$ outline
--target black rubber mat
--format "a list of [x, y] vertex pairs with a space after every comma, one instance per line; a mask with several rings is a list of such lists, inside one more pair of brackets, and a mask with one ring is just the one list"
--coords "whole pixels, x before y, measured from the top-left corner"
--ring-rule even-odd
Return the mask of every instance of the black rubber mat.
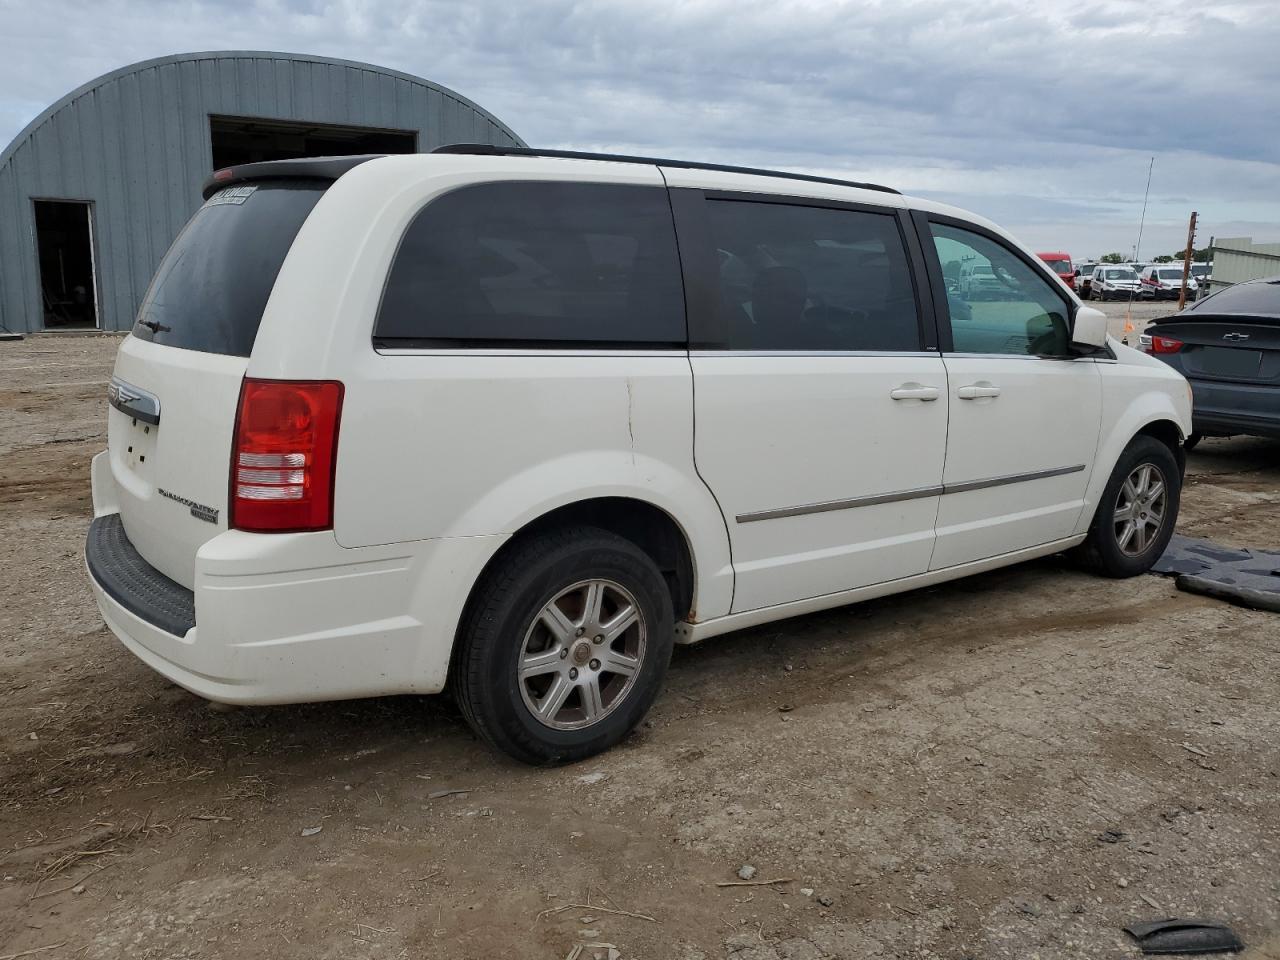
[[1152, 568], [1153, 572], [1177, 577], [1176, 585], [1179, 589], [1212, 596], [1250, 608], [1280, 612], [1280, 552], [1226, 547], [1201, 538], [1193, 538], [1174, 534], [1165, 552]]

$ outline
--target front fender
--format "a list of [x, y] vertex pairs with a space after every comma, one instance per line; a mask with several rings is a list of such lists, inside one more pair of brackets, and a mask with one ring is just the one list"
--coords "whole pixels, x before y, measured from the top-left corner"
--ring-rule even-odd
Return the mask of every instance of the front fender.
[[[1177, 428], [1181, 440], [1191, 432], [1191, 403], [1189, 387], [1184, 378], [1157, 360], [1154, 365], [1124, 362], [1127, 358], [1121, 353], [1121, 362], [1101, 365], [1103, 396], [1102, 427], [1092, 473], [1086, 490], [1085, 503], [1077, 524], [1077, 534], [1086, 532], [1092, 520], [1103, 492], [1122, 453], [1134, 437], [1151, 424], [1163, 421], [1173, 424]], [[1117, 352], [1137, 353], [1120, 346]]]

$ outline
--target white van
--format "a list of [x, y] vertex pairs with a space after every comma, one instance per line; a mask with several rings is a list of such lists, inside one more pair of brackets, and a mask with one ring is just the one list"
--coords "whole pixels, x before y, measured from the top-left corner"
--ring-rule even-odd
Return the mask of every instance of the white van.
[[[1076, 548], [1102, 574], [1125, 577], [1146, 571], [1167, 544], [1177, 513], [1191, 402], [1185, 380], [1168, 366], [1107, 337], [1103, 314], [1078, 302], [1036, 256], [986, 220], [874, 185], [663, 160], [459, 145], [429, 155], [267, 162], [219, 170], [204, 189], [206, 200], [165, 257], [118, 356], [110, 390], [108, 449], [92, 461], [94, 516], [85, 551], [91, 584], [106, 623], [129, 649], [163, 675], [210, 701], [253, 705], [452, 690], [473, 727], [496, 746], [528, 762], [573, 761], [613, 745], [640, 721], [658, 693], [673, 645]], [[947, 281], [980, 264], [1001, 287], [969, 301]]]

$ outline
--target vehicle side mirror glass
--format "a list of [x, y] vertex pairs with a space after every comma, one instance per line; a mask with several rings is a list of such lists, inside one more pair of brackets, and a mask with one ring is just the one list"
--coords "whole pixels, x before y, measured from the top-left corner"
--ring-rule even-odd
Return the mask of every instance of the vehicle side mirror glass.
[[1093, 349], [1100, 349], [1106, 345], [1108, 333], [1108, 318], [1101, 310], [1087, 306], [1080, 306], [1076, 312], [1072, 328], [1071, 341], [1073, 345]]

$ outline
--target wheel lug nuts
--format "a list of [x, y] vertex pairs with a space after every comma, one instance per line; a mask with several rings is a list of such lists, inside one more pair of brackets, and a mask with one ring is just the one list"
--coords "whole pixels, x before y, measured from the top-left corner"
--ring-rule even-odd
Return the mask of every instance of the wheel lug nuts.
[[576, 636], [580, 637], [584, 635], [585, 631], [584, 627], [578, 627], [576, 630]]
[[578, 676], [578, 670], [575, 668], [571, 668], [569, 672], [569, 676], [570, 680], [576, 680]]
[[603, 642], [604, 638], [601, 634], [594, 637], [593, 643], [599, 644]]
[[600, 668], [600, 661], [597, 659], [592, 659], [589, 664], [592, 670], [597, 670]]
[[561, 659], [567, 658], [568, 653], [568, 648], [561, 648], [559, 655]]

